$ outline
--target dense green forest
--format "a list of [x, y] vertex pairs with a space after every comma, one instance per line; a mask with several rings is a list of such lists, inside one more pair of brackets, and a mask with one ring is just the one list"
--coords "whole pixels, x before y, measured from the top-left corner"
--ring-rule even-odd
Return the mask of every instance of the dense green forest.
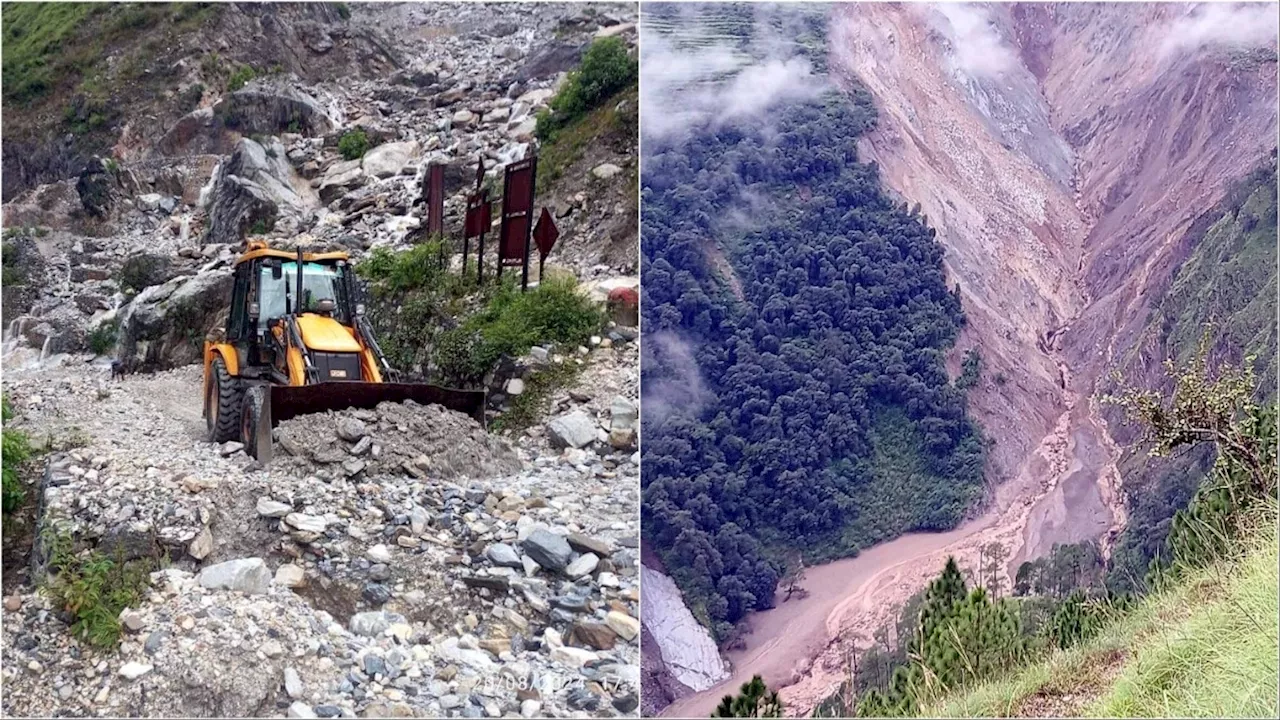
[[854, 141], [874, 123], [874, 109], [866, 93], [830, 94], [817, 101], [775, 109], [768, 122], [699, 128], [678, 145], [647, 145], [642, 189], [643, 325], [648, 347], [643, 367], [644, 404], [643, 527], [695, 614], [724, 640], [746, 611], [771, 607], [786, 552], [800, 549], [811, 561], [845, 555], [908, 531], [954, 528], [982, 492], [983, 442], [966, 413], [964, 393], [950, 381], [942, 361], [964, 321], [958, 295], [945, 286], [941, 247], [921, 218], [883, 192], [875, 165], [858, 163]]

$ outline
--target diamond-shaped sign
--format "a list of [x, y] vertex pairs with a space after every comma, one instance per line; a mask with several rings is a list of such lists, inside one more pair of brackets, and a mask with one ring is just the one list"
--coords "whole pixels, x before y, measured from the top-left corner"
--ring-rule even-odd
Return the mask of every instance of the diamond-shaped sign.
[[544, 207], [533, 232], [535, 242], [540, 252], [541, 259], [545, 259], [549, 254], [559, 236], [559, 232], [549, 211]]

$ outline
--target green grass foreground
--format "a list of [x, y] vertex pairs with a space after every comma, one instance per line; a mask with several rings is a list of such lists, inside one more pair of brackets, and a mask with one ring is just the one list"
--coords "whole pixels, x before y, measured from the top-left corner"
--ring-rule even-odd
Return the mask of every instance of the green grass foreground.
[[1016, 674], [923, 708], [923, 717], [1011, 717], [1036, 716], [1133, 717], [1277, 717], [1277, 675], [1280, 646], [1276, 623], [1280, 612], [1280, 550], [1276, 535], [1276, 509], [1273, 504], [1258, 522], [1258, 529], [1233, 560], [1218, 563], [1190, 575], [1186, 581], [1153, 595], [1086, 644], [1056, 653]]

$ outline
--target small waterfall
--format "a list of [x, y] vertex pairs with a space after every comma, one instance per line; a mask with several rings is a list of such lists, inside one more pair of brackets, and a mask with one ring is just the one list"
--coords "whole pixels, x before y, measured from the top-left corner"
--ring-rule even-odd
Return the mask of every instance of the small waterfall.
[[0, 342], [0, 354], [7, 357], [15, 350], [21, 346], [23, 341], [21, 330], [21, 324], [22, 318], [16, 318], [10, 322], [3, 335], [3, 339]]
[[42, 345], [37, 363], [42, 363], [52, 355], [51, 348], [54, 340], [53, 336], [48, 336]]
[[184, 213], [180, 219], [180, 223], [179, 246], [185, 246], [190, 236], [190, 225], [192, 217], [192, 213]]
[[215, 167], [209, 179], [199, 192], [198, 197], [197, 206], [203, 208], [207, 207], [220, 172], [222, 163], [220, 160]]

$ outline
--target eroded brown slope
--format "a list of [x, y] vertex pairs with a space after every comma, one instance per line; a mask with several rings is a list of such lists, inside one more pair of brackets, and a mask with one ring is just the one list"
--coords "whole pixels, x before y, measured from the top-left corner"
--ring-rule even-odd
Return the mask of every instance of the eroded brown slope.
[[1106, 546], [1125, 522], [1115, 463], [1119, 451], [1094, 396], [1099, 380], [1146, 323], [1153, 298], [1186, 256], [1184, 235], [1199, 214], [1219, 201], [1231, 182], [1250, 170], [1276, 146], [1275, 36], [1249, 27], [1264, 16], [1236, 18], [1247, 30], [1235, 38], [1185, 6], [1161, 5], [940, 7], [859, 5], [838, 10], [831, 29], [832, 65], [870, 88], [882, 117], [862, 149], [863, 158], [879, 163], [885, 182], [924, 211], [946, 246], [948, 279], [960, 285], [970, 323], [955, 351], [977, 347], [983, 356], [983, 380], [970, 396], [974, 410], [991, 437], [994, 478], [1002, 479], [988, 513], [945, 538], [916, 545], [895, 541], [906, 553], [880, 566], [825, 615], [828, 644], [811, 663], [798, 661], [783, 693], [791, 712], [804, 714], [841, 679], [849, 641], [863, 639], [952, 554], [971, 567], [982, 544], [998, 540], [1019, 560], [1045, 553], [1055, 543], [1099, 537]]

